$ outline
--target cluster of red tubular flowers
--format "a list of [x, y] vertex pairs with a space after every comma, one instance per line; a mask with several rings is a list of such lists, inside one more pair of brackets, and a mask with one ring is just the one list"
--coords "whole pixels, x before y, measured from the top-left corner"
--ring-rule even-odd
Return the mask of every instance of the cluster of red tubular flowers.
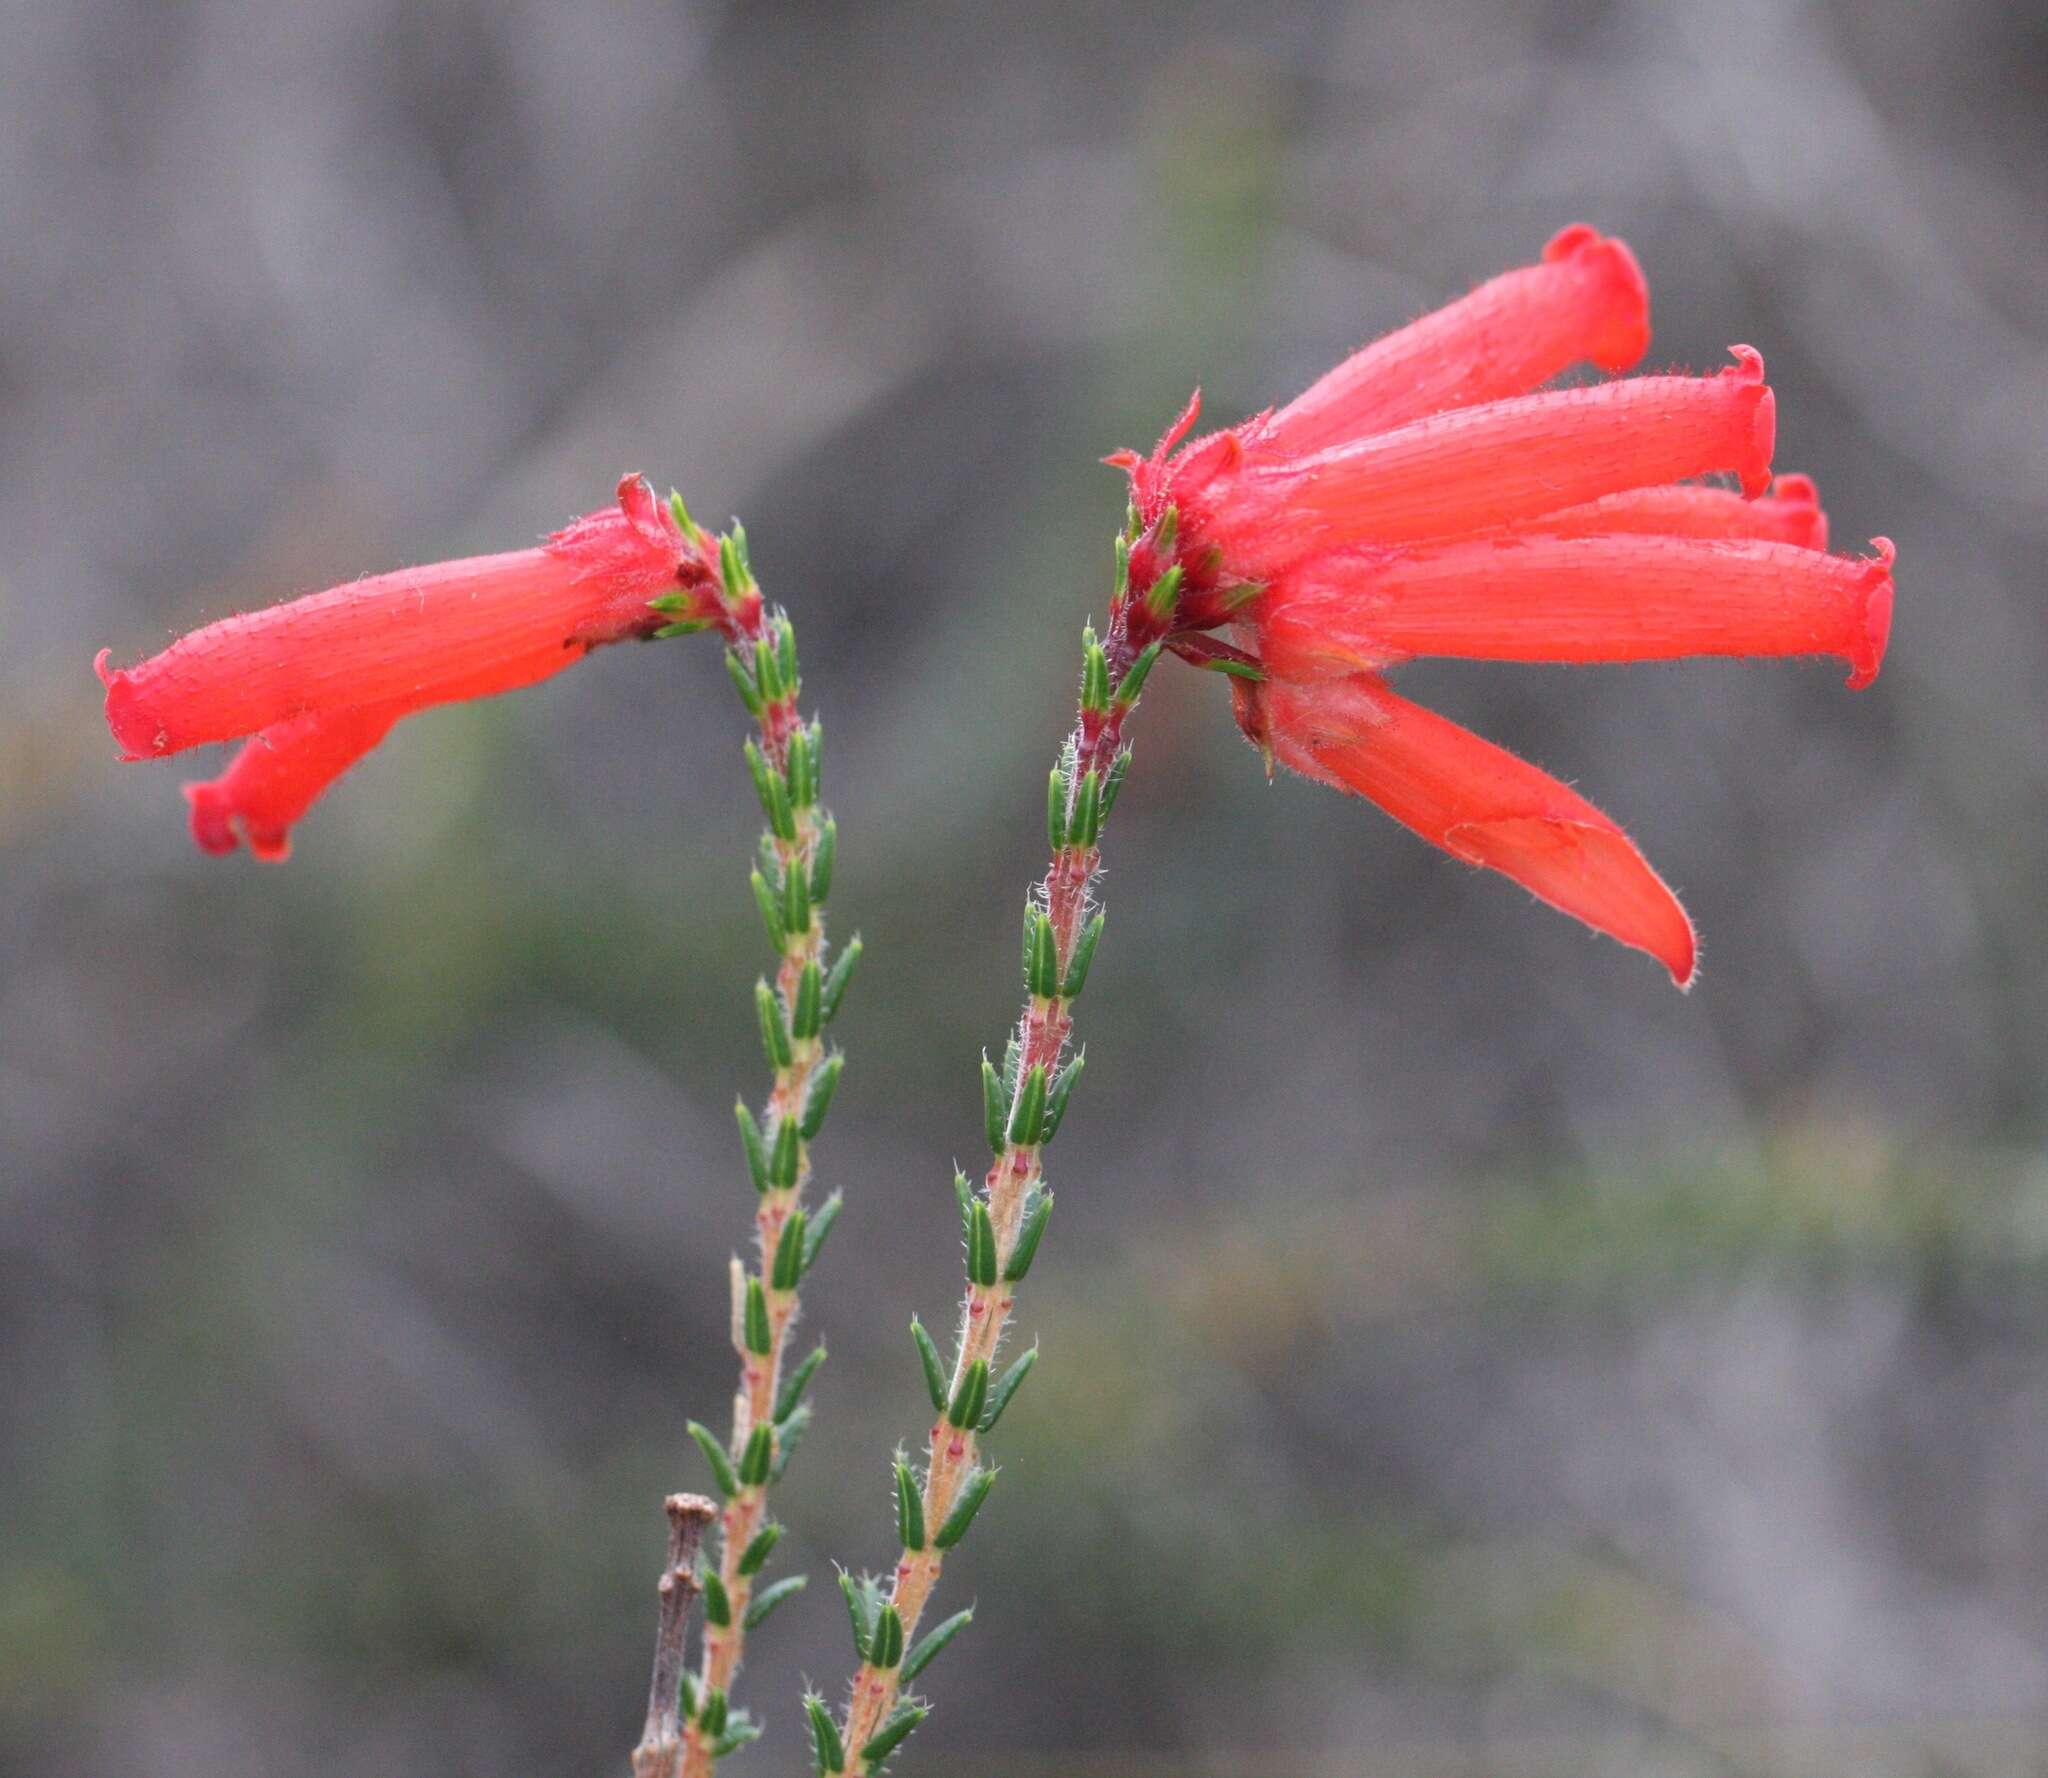
[[617, 504], [576, 519], [537, 547], [383, 574], [207, 625], [132, 668], [111, 670], [105, 649], [94, 664], [106, 688], [106, 719], [127, 760], [155, 758], [211, 742], [244, 739], [222, 776], [185, 785], [194, 839], [207, 852], [228, 852], [242, 840], [259, 859], [281, 860], [289, 854], [290, 830], [323, 792], [406, 716], [436, 705], [488, 696], [542, 681], [604, 644], [738, 620], [721, 587], [717, 541], [658, 500], [644, 478], [630, 474], [618, 484]]
[[1557, 908], [1661, 960], [1681, 987], [1693, 980], [1698, 950], [1690, 918], [1619, 826], [1563, 783], [1390, 689], [1385, 670], [1418, 656], [1561, 663], [1820, 654], [1847, 660], [1852, 688], [1870, 684], [1884, 656], [1892, 605], [1892, 544], [1879, 537], [1867, 558], [1830, 555], [1815, 487], [1805, 476], [1771, 477], [1775, 403], [1757, 351], [1736, 345], [1733, 366], [1711, 376], [1660, 374], [1531, 393], [1574, 363], [1624, 372], [1649, 348], [1648, 289], [1628, 247], [1579, 224], [1554, 237], [1538, 264], [1511, 271], [1355, 354], [1287, 406], [1193, 441], [1198, 397], [1150, 456], [1117, 454], [1132, 483], [1134, 525], [1125, 616], [1135, 647], [1156, 639], [1189, 660], [1231, 671], [1238, 723], [1271, 761], [1369, 801], [1460, 859], [1500, 871]]

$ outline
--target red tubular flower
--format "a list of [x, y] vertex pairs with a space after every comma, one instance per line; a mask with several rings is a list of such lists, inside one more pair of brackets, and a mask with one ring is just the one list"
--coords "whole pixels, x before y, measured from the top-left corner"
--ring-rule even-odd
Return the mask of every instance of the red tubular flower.
[[[1157, 640], [1190, 660], [1231, 670], [1239, 725], [1266, 753], [1304, 775], [1366, 798], [1456, 857], [1506, 873], [1542, 899], [1663, 962], [1681, 987], [1692, 982], [1698, 949], [1685, 911], [1616, 824], [1559, 781], [1391, 692], [1381, 673], [1414, 656], [1566, 662], [1831, 654], [1849, 662], [1851, 686], [1869, 685], [1882, 662], [1891, 618], [1893, 546], [1880, 537], [1870, 558], [1831, 556], [1816, 489], [1805, 476], [1770, 477], [1776, 408], [1758, 353], [1737, 345], [1732, 367], [1713, 376], [1656, 375], [1534, 394], [1530, 390], [1575, 361], [1625, 371], [1648, 349], [1648, 293], [1627, 247], [1579, 224], [1555, 237], [1538, 265], [1513, 271], [1355, 355], [1287, 407], [1189, 443], [1195, 402], [1148, 457], [1119, 453], [1134, 488], [1128, 590], [1120, 603], [1131, 648]], [[1691, 479], [1730, 476], [1741, 492]]]
[[131, 669], [109, 670], [105, 650], [94, 663], [106, 687], [106, 720], [127, 759], [161, 756], [211, 741], [251, 737], [218, 779], [186, 785], [194, 839], [207, 852], [229, 852], [241, 837], [259, 859], [287, 857], [290, 828], [333, 781], [380, 742], [397, 720], [433, 705], [493, 695], [544, 680], [604, 643], [649, 637], [670, 625], [722, 622], [715, 557], [708, 559], [705, 533], [687, 534], [642, 478], [630, 475], [619, 482], [618, 505], [576, 519], [536, 548], [391, 572], [206, 626]]

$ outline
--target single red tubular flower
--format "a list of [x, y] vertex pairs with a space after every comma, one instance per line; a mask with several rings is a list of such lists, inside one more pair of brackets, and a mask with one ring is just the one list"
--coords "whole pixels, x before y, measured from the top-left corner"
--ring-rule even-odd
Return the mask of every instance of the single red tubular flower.
[[399, 719], [434, 705], [488, 696], [544, 680], [603, 644], [728, 621], [715, 540], [656, 499], [646, 480], [631, 474], [618, 483], [618, 504], [578, 518], [534, 548], [386, 573], [205, 626], [132, 668], [113, 670], [103, 649], [94, 664], [106, 688], [106, 717], [126, 760], [158, 757], [210, 742], [249, 737], [221, 777], [185, 786], [195, 841], [207, 852], [229, 852], [242, 840], [259, 859], [286, 858], [291, 828], [331, 783], [379, 743]]
[[1867, 558], [1832, 556], [1816, 488], [1806, 476], [1771, 476], [1776, 404], [1757, 351], [1736, 345], [1733, 365], [1713, 376], [1652, 375], [1536, 393], [1537, 386], [1577, 362], [1623, 372], [1648, 350], [1648, 293], [1634, 257], [1622, 243], [1577, 224], [1554, 237], [1537, 265], [1512, 271], [1356, 354], [1284, 408], [1192, 441], [1198, 396], [1150, 456], [1115, 455], [1133, 485], [1127, 580], [1118, 605], [1133, 650], [1155, 641], [1197, 663], [1230, 671], [1239, 725], [1271, 760], [1372, 802], [1454, 856], [1500, 871], [1552, 905], [1661, 960], [1682, 988], [1694, 979], [1698, 944], [1685, 911], [1619, 826], [1557, 779], [1393, 693], [1384, 672], [1416, 656], [1551, 662], [1832, 654], [1849, 663], [1851, 687], [1869, 685], [1881, 666], [1891, 619], [1893, 545], [1879, 537]]

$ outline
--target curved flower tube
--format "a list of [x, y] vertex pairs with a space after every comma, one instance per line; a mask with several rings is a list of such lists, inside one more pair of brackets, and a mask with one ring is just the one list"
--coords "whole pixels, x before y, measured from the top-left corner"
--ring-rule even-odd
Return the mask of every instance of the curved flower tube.
[[1375, 804], [1455, 857], [1505, 873], [1548, 903], [1663, 962], [1681, 988], [1693, 981], [1698, 949], [1689, 917], [1619, 826], [1555, 778], [1393, 693], [1383, 673], [1415, 656], [1563, 663], [1824, 654], [1847, 661], [1852, 688], [1871, 684], [1882, 664], [1892, 615], [1894, 546], [1879, 537], [1866, 558], [1827, 554], [1827, 522], [1810, 478], [1771, 475], [1776, 402], [1755, 349], [1732, 347], [1733, 365], [1713, 376], [1651, 375], [1544, 392], [1536, 386], [1575, 362], [1626, 371], [1648, 350], [1648, 294], [1634, 257], [1623, 244], [1577, 224], [1554, 237], [1538, 265], [1511, 272], [1356, 354], [1288, 406], [1192, 441], [1199, 396], [1149, 455], [1116, 454], [1132, 485], [1128, 582], [1157, 642], [1194, 663], [1229, 671], [1238, 724], [1272, 761]]
[[106, 718], [125, 760], [160, 757], [206, 743], [249, 737], [223, 775], [185, 786], [195, 842], [206, 852], [231, 852], [240, 838], [259, 859], [288, 857], [290, 830], [331, 783], [377, 745], [399, 719], [434, 705], [494, 695], [549, 678], [599, 646], [724, 621], [718, 565], [704, 534], [688, 533], [642, 477], [630, 474], [619, 482], [617, 504], [578, 518], [533, 548], [394, 571], [206, 625], [130, 669], [109, 669], [106, 649], [94, 663], [106, 689]]

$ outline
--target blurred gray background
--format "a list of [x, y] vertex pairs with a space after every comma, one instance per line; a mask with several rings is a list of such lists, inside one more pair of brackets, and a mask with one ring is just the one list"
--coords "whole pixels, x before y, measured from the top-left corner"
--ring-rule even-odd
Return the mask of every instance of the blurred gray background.
[[2048, 740], [2042, 543], [2048, 536], [2048, 28], [1997, 0], [1128, 5], [686, 7], [653, 0], [12, 0], [0, 18], [0, 1765], [24, 1773], [493, 1775], [621, 1770], [643, 1700], [662, 1491], [704, 1479], [681, 1422], [727, 1412], [725, 1258], [750, 1214], [728, 1107], [759, 1089], [742, 718], [708, 643], [614, 651], [530, 694], [410, 722], [306, 823], [282, 871], [192, 850], [172, 766], [114, 765], [88, 659], [140, 657], [189, 624], [379, 567], [523, 543], [644, 469], [711, 518], [746, 517], [763, 580], [797, 615], [842, 835], [834, 920], [870, 948], [839, 1028], [852, 1061], [818, 1159], [850, 1206], [806, 1304], [834, 1353], [780, 1507], [813, 1590], [758, 1637], [742, 1691], [772, 1727], [734, 1772], [800, 1769], [799, 1675], [836, 1692], [849, 1663], [829, 1563], [888, 1561], [887, 1451], [923, 1427], [908, 1314], [947, 1323], [959, 1276], [948, 1162], [978, 1145], [974, 1060], [1015, 1008], [1015, 924], [1084, 618], [1103, 609], [1122, 488], [1099, 455], [1151, 441], [1198, 380], [1219, 419], [1286, 397], [1347, 349], [1592, 221], [1635, 245], [1655, 292], [1655, 363], [1712, 368], [1731, 339], [1760, 345], [1780, 395], [1780, 466], [1818, 475], [1841, 547], [1899, 540], [1893, 660], [1861, 697], [1829, 666], [1413, 670], [1403, 685], [1566, 774], [1633, 829], [1704, 928], [1698, 992], [1320, 789], [1264, 780], [1211, 678], [1161, 669], [1111, 842], [1110, 926], [1081, 1017], [1091, 1066], [1052, 1162], [1061, 1205], [1021, 1314], [1046, 1356], [999, 1438], [1006, 1480], [944, 1585], [981, 1620], [930, 1674], [938, 1709], [904, 1769], [965, 1774], [1980, 1774], [2048, 1771]]

